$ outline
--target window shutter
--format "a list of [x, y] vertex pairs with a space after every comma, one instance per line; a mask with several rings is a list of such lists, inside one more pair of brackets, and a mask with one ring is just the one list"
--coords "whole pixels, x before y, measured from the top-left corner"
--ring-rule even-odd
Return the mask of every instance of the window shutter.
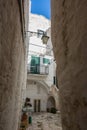
[[45, 58], [43, 58], [43, 64], [49, 64], [50, 63], [49, 59]]
[[31, 57], [31, 73], [37, 74], [40, 73], [40, 57], [32, 56]]

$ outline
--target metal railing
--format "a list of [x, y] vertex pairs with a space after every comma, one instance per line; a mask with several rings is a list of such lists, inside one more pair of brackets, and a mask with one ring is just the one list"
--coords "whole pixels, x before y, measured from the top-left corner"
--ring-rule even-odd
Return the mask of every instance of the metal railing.
[[29, 64], [27, 66], [27, 73], [30, 74], [35, 74], [48, 75], [49, 73], [49, 66], [47, 65], [35, 65], [33, 66]]

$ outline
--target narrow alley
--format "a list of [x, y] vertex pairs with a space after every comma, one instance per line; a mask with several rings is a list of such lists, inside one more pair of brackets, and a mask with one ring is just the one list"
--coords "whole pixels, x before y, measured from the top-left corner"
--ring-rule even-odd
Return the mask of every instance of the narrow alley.
[[[1, 0], [0, 3], [0, 130], [87, 130], [87, 0]], [[34, 12], [32, 9], [38, 10], [38, 13]], [[50, 17], [46, 17], [48, 13]], [[43, 9], [45, 12], [44, 14]]]
[[55, 114], [49, 113], [34, 113], [32, 116], [32, 125], [29, 126], [27, 130], [62, 130], [61, 126], [61, 122], [60, 113]]

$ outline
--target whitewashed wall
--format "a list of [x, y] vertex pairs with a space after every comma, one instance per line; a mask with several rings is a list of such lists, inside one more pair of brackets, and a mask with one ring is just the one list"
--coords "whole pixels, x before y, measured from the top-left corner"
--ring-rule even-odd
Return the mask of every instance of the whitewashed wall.
[[46, 111], [47, 101], [48, 94], [46, 88], [44, 86], [40, 86], [42, 85], [37, 83], [35, 84], [31, 83], [33, 84], [27, 83], [27, 85], [26, 96], [30, 98], [31, 99], [32, 109], [34, 112], [34, 100], [36, 99], [40, 99], [41, 101], [41, 111]]

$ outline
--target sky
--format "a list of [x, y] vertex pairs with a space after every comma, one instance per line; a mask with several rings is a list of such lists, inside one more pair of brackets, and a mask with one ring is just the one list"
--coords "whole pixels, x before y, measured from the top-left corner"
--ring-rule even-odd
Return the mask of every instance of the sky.
[[43, 15], [44, 16], [48, 19], [50, 19], [51, 15], [50, 17], [50, 11], [51, 13], [50, 8], [51, 8], [50, 5], [50, 0], [31, 0], [31, 13], [36, 14]]

